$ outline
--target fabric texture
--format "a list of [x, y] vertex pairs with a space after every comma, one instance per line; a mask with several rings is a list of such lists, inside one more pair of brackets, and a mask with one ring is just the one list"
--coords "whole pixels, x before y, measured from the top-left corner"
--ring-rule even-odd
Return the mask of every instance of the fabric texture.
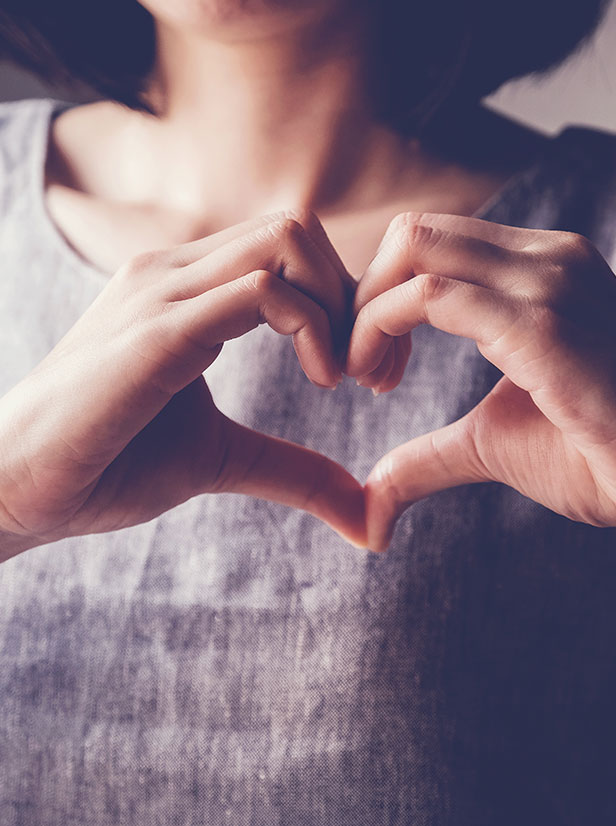
[[[309, 515], [235, 495], [201, 496], [144, 525], [110, 534], [71, 539], [29, 551], [0, 566], [0, 823], [4, 826], [131, 826], [135, 824], [197, 826], [494, 826], [616, 823], [615, 711], [616, 531], [572, 523], [497, 483], [448, 490], [415, 505], [399, 522], [391, 548], [385, 556], [354, 550]], [[413, 358], [399, 388], [375, 399], [348, 379], [333, 393], [324, 393], [305, 380], [289, 341], [263, 327], [227, 345], [206, 376], [219, 408], [242, 423], [325, 452], [363, 480], [376, 460], [394, 445], [454, 420], [480, 401], [501, 375], [469, 342], [423, 326], [414, 335]], [[108, 277], [80, 258], [66, 243], [45, 210], [42, 187], [50, 118], [67, 104], [51, 100], [28, 100], [0, 105], [0, 392], [5, 392], [42, 359], [102, 289]], [[578, 231], [590, 238], [612, 265], [616, 263], [616, 136], [571, 127], [553, 139], [539, 160], [512, 180], [481, 210], [480, 217], [517, 226]]]

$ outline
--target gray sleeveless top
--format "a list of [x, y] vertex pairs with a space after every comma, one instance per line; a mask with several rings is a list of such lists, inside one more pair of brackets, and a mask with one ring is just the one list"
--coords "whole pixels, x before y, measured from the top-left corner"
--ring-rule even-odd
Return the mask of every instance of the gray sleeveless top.
[[[616, 822], [615, 762], [616, 531], [570, 522], [497, 483], [448, 490], [415, 505], [401, 520], [387, 555], [354, 550], [311, 516], [276, 505], [232, 495], [200, 496], [147, 524], [111, 534], [71, 539], [29, 551], [0, 566], [0, 822], [5, 826], [98, 826], [171, 824], [217, 826], [318, 826], [604, 824]], [[475, 405], [500, 376], [471, 343], [424, 326], [415, 333], [413, 358], [400, 388], [376, 399], [350, 381], [325, 394], [305, 380], [289, 342], [264, 327], [227, 345], [206, 376], [220, 409], [245, 424], [322, 450], [363, 479], [378, 457], [402, 441], [452, 421]], [[50, 119], [66, 103], [30, 100], [0, 105], [0, 392], [9, 389], [47, 353], [100, 291], [108, 278], [71, 250], [44, 210], [42, 182]], [[614, 266], [616, 262], [616, 136], [573, 127], [552, 140], [540, 159], [509, 182], [480, 212], [481, 217], [520, 226], [573, 230], [587, 235]]]

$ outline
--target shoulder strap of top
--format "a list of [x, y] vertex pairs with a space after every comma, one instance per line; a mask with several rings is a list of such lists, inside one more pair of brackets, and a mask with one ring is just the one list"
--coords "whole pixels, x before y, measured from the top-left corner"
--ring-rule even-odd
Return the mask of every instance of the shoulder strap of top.
[[32, 171], [32, 164], [36, 163], [37, 147], [37, 139], [44, 124], [48, 123], [51, 113], [56, 106], [62, 106], [64, 102], [48, 99], [27, 99], [0, 103], [0, 215], [4, 215], [9, 206], [26, 186]]

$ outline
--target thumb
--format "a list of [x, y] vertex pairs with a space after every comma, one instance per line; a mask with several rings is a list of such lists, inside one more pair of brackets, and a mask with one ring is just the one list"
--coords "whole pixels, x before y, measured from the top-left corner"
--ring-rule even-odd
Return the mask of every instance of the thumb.
[[438, 491], [459, 485], [487, 480], [487, 475], [477, 454], [472, 433], [471, 420], [467, 416], [447, 426], [414, 439], [395, 448], [380, 459], [370, 473], [365, 486], [367, 534], [367, 546], [374, 551], [385, 551], [391, 540], [397, 519], [413, 503]]
[[321, 454], [294, 443], [260, 433], [227, 419], [226, 423], [228, 451], [218, 490], [246, 494], [307, 511], [326, 523], [346, 540], [357, 547], [367, 548], [364, 489], [360, 483], [340, 465]]

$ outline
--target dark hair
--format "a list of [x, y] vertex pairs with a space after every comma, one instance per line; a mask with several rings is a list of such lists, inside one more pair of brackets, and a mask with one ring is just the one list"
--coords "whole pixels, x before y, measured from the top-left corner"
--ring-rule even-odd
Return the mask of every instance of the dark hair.
[[69, 85], [75, 81], [88, 85], [102, 97], [111, 98], [136, 109], [149, 109], [143, 97], [146, 82], [155, 57], [154, 21], [150, 13], [134, 0], [107, 0], [92, 2], [85, 0], [56, 0], [52, 4], [46, 0], [0, 0], [0, 57], [7, 58], [33, 72], [47, 82]]
[[[508, 80], [558, 65], [594, 30], [610, 0], [427, 0], [362, 0], [374, 18], [370, 35], [372, 96], [381, 119], [403, 130], [417, 130], [436, 112], [447, 106], [475, 102]], [[143, 94], [156, 56], [153, 16], [134, 0], [111, 0], [90, 3], [78, 0], [0, 0], [0, 56], [14, 60], [50, 82], [83, 82], [103, 97], [112, 98], [131, 107], [152, 111]]]
[[463, 109], [494, 91], [509, 80], [555, 68], [593, 33], [611, 0], [428, 0], [420, 3], [413, 0], [382, 0], [374, 41], [375, 86], [373, 97], [380, 105], [380, 113], [384, 120], [412, 131], [426, 124], [435, 113], [444, 109]]

